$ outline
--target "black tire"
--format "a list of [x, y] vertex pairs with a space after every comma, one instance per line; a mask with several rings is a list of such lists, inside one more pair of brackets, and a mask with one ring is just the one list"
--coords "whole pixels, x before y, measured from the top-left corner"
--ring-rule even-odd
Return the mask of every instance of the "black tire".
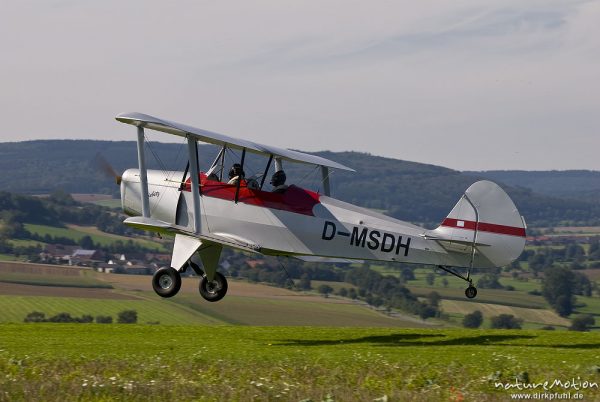
[[473, 286], [469, 286], [465, 291], [465, 294], [467, 298], [472, 299], [476, 297], [477, 293], [477, 289]]
[[181, 277], [178, 271], [171, 267], [163, 267], [158, 270], [154, 273], [152, 280], [152, 285], [155, 292], [160, 296], [166, 298], [171, 297], [177, 294], [180, 289], [181, 285]]
[[216, 302], [222, 299], [226, 295], [228, 287], [227, 281], [224, 275], [216, 271], [214, 280], [212, 282], [208, 281], [207, 277], [203, 276], [200, 282], [199, 287], [199, 291], [202, 297], [206, 300], [210, 302]]

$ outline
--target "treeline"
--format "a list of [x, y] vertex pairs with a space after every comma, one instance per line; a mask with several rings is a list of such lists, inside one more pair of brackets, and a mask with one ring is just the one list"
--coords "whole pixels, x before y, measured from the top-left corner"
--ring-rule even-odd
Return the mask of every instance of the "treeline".
[[[354, 268], [343, 267], [330, 264], [321, 264], [307, 263], [291, 258], [258, 257], [250, 260], [242, 254], [224, 249], [223, 259], [228, 261], [230, 265], [227, 271], [233, 277], [243, 278], [256, 282], [261, 282], [292, 289], [307, 290], [313, 289], [312, 281], [321, 281], [345, 282], [355, 286], [348, 289], [342, 288], [336, 293], [341, 296], [361, 300], [376, 307], [396, 308], [419, 316], [424, 319], [441, 315], [438, 307], [439, 297], [428, 297], [426, 302], [422, 302], [405, 287], [402, 280], [392, 276], [386, 276], [371, 270], [367, 264]], [[322, 285], [315, 290], [327, 295], [333, 292], [332, 288], [326, 285]]]
[[402, 280], [393, 276], [383, 275], [370, 269], [368, 264], [364, 264], [360, 267], [354, 268], [346, 272], [345, 277], [345, 281], [354, 285], [358, 288], [358, 295], [362, 297], [368, 304], [378, 307], [383, 306], [389, 308], [395, 308], [403, 310], [419, 316], [424, 319], [432, 317], [439, 316], [440, 312], [438, 308], [439, 296], [430, 295], [427, 302], [420, 301], [403, 285]]
[[78, 203], [67, 193], [61, 190], [56, 190], [47, 197], [34, 197], [5, 192], [0, 192], [0, 218], [3, 223], [0, 233], [3, 237], [11, 236], [16, 237], [21, 236], [26, 232], [23, 226], [24, 223], [38, 224], [59, 227], [64, 227], [65, 223], [96, 226], [102, 231], [122, 235], [132, 230], [123, 225], [118, 215], [104, 207], [87, 203]]
[[567, 266], [572, 269], [576, 270], [583, 269], [590, 269], [600, 268], [600, 245], [599, 238], [596, 237], [591, 240], [587, 253], [581, 244], [572, 242], [560, 247], [542, 247], [535, 249], [524, 250], [518, 259], [514, 266], [519, 268], [521, 262], [527, 262], [530, 270], [537, 276], [541, 272], [550, 267], [557, 264], [563, 266]]
[[[90, 323], [94, 322], [94, 317], [89, 314], [85, 314], [80, 317], [73, 317], [69, 312], [62, 312], [48, 318], [47, 318], [44, 312], [33, 311], [24, 318], [24, 322], [29, 323], [43, 323], [47, 322], [56, 323]], [[123, 310], [117, 314], [117, 323], [124, 324], [130, 324], [137, 323], [138, 318], [137, 311], [133, 310]], [[109, 324], [113, 322], [113, 316], [99, 315], [95, 317], [95, 323]]]
[[124, 241], [117, 240], [108, 245], [95, 244], [90, 235], [83, 236], [78, 242], [68, 237], [46, 234], [42, 235], [30, 232], [26, 228], [25, 223], [51, 226], [64, 228], [68, 224], [95, 226], [103, 232], [121, 235], [140, 235], [144, 233], [126, 226], [122, 224], [123, 216], [105, 207], [87, 203], [78, 203], [67, 193], [61, 190], [57, 190], [46, 197], [27, 196], [5, 192], [0, 192], [0, 253], [21, 256], [26, 255], [31, 261], [37, 261], [42, 250], [41, 246], [13, 246], [9, 240], [14, 239], [34, 240], [48, 244], [78, 245], [86, 249], [101, 249], [108, 253], [138, 253], [155, 251], [131, 240]]
[[[332, 192], [335, 197], [354, 204], [385, 211], [391, 216], [408, 221], [424, 223], [430, 226], [438, 225], [458, 200], [466, 188], [485, 174], [475, 172], [463, 173], [438, 166], [380, 157], [358, 152], [316, 152], [316, 154], [355, 168], [358, 173], [332, 171]], [[136, 146], [134, 141], [124, 142], [68, 140], [61, 141], [52, 140], [0, 144], [0, 168], [13, 174], [0, 177], [0, 188], [25, 193], [49, 193], [61, 187], [67, 192], [117, 194], [119, 190], [112, 179], [106, 177], [91, 162], [99, 150], [118, 172], [130, 167], [136, 167]], [[504, 186], [530, 225], [547, 226], [562, 224], [594, 225], [600, 223], [600, 205], [595, 197], [586, 198], [586, 179], [585, 172], [568, 173], [570, 186], [565, 186], [564, 198], [543, 195], [524, 187], [527, 181], [511, 182]], [[320, 173], [312, 167], [287, 163], [288, 182], [315, 189], [322, 189]], [[152, 151], [149, 155], [158, 154], [168, 169], [183, 170], [186, 162], [181, 158], [182, 144], [149, 143]], [[212, 161], [217, 150], [212, 146], [200, 146], [202, 170]], [[248, 158], [248, 172], [262, 172], [267, 160], [258, 160], [251, 154]], [[543, 187], [555, 176], [565, 176], [564, 172], [544, 172], [544, 182], [535, 182]], [[152, 157], [148, 157], [148, 168], [157, 168], [161, 165]], [[600, 188], [600, 184], [594, 184], [595, 188]]]

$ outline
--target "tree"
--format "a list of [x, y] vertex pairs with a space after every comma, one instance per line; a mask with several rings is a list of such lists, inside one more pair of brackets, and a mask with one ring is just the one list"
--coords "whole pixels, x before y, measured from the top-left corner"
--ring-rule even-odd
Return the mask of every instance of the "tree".
[[574, 243], [570, 243], [566, 248], [565, 252], [565, 256], [566, 260], [570, 261], [574, 260], [578, 262], [582, 262], [585, 257], [585, 252], [582, 246], [578, 244]]
[[66, 192], [62, 189], [56, 189], [50, 194], [49, 199], [53, 202], [60, 205], [68, 206], [72, 206], [77, 204], [77, 203], [68, 192]]
[[100, 316], [96, 316], [96, 323], [109, 324], [113, 322], [113, 320], [112, 316], [108, 316], [98, 315]]
[[117, 322], [120, 323], [130, 324], [131, 323], [137, 323], [137, 312], [134, 310], [125, 310], [118, 313], [118, 318]]
[[85, 314], [80, 317], [81, 318], [75, 318], [76, 322], [83, 323], [92, 323], [94, 320], [93, 316], [86, 314]]
[[522, 319], [519, 319], [510, 314], [499, 314], [501, 315], [491, 317], [491, 328], [496, 329], [521, 329], [521, 325], [523, 321]]
[[330, 286], [326, 284], [323, 284], [318, 287], [318, 292], [326, 296], [333, 292], [333, 288]]
[[592, 284], [587, 276], [579, 272], [573, 272], [574, 276], [574, 284], [573, 293], [578, 295], [587, 296], [592, 296]]
[[407, 267], [403, 267], [401, 271], [400, 275], [404, 282], [415, 279], [414, 273], [412, 269]]
[[430, 306], [437, 308], [441, 299], [441, 297], [438, 292], [432, 291], [427, 296], [427, 300]]
[[438, 310], [434, 307], [429, 305], [423, 304], [422, 303], [419, 310], [419, 314], [420, 318], [425, 319], [432, 317], [434, 317], [438, 314]]
[[489, 272], [485, 274], [478, 280], [477, 285], [477, 286], [484, 289], [500, 289], [503, 287], [502, 286], [499, 281], [499, 277], [498, 273], [493, 272]]
[[92, 239], [89, 235], [85, 235], [80, 239], [79, 244], [83, 249], [93, 249], [94, 247], [94, 243]]
[[589, 331], [591, 327], [595, 325], [595, 319], [593, 315], [589, 314], [581, 315], [573, 318], [571, 325], [568, 329], [575, 331]]
[[304, 273], [300, 278], [299, 284], [298, 285], [300, 289], [305, 290], [309, 290], [312, 288], [311, 283], [311, 278], [310, 274], [306, 273]]
[[600, 242], [597, 236], [596, 238], [595, 236], [594, 240], [591, 241], [588, 253], [589, 258], [595, 260], [596, 260], [600, 259]]
[[46, 322], [45, 313], [35, 311], [30, 313], [25, 317], [24, 322]]
[[555, 311], [561, 316], [565, 317], [571, 314], [573, 310], [574, 298], [573, 294], [575, 277], [573, 273], [570, 269], [561, 267], [553, 267], [545, 271], [543, 282], [542, 280], [542, 294]]
[[473, 312], [464, 316], [462, 323], [465, 328], [479, 328], [481, 325], [483, 321], [483, 317], [482, 313], [478, 310], [477, 310]]
[[62, 323], [70, 323], [75, 322], [75, 320], [69, 313], [63, 312], [62, 312], [48, 319], [49, 322]]

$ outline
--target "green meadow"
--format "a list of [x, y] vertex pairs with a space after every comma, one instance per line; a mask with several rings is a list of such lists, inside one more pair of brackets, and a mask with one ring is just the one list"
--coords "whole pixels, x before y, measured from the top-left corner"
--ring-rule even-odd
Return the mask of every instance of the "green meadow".
[[138, 315], [138, 322], [162, 324], [195, 325], [219, 324], [221, 321], [191, 309], [169, 303], [164, 303], [157, 299], [99, 299], [75, 297], [29, 296], [0, 295], [0, 304], [3, 310], [0, 316], [0, 323], [21, 323], [28, 314], [34, 311], [43, 312], [47, 318], [63, 312], [69, 313], [72, 317], [79, 317], [83, 315], [91, 315], [95, 317], [99, 315], [112, 316], [115, 323], [119, 312], [125, 310], [135, 310]]
[[[0, 400], [172, 400], [231, 401], [239, 400], [274, 401], [301, 400], [324, 401], [499, 401], [510, 400], [512, 394], [543, 392], [576, 392], [589, 401], [600, 399], [600, 337], [595, 333], [576, 333], [560, 331], [509, 331], [495, 330], [283, 327], [130, 325], [74, 324], [0, 324]], [[526, 384], [537, 389], [519, 391]]]
[[[112, 244], [119, 240], [126, 242], [130, 240], [143, 246], [160, 251], [164, 251], [164, 246], [160, 243], [153, 241], [137, 238], [133, 238], [106, 233], [101, 231], [94, 227], [85, 226], [69, 225], [66, 228], [26, 223], [24, 226], [27, 231], [43, 236], [48, 235], [55, 237], [64, 237], [72, 240], [78, 242], [85, 236], [89, 236], [96, 245], [107, 246]], [[31, 244], [20, 244], [23, 245], [33, 245]], [[31, 242], [39, 243], [34, 241], [28, 241]]]

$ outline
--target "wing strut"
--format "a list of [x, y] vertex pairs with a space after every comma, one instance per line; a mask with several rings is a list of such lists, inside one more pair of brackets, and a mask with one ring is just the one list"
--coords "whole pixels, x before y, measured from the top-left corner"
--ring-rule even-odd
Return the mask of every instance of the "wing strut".
[[329, 173], [330, 175], [329, 168], [326, 166], [321, 165], [321, 171], [324, 193], [327, 197], [331, 195], [330, 188]]
[[268, 171], [272, 162], [274, 156], [271, 154], [261, 180], [260, 187], [261, 191], [268, 173]]
[[189, 169], [190, 165], [189, 161], [188, 161], [180, 184], [179, 191], [182, 191], [185, 185], [185, 180], [187, 176]]
[[193, 202], [194, 218], [194, 234], [200, 234], [201, 230], [200, 200], [199, 174], [197, 148], [197, 143], [195, 138], [189, 135], [187, 139], [189, 164], [191, 171], [191, 189]]
[[[235, 202], [237, 205], [239, 198], [239, 193], [242, 179], [244, 179], [244, 178], [241, 174], [238, 178], [237, 185], [236, 184]], [[241, 160], [241, 164], [240, 162], [242, 173], [243, 171], [244, 165], [246, 152], [246, 148], [244, 148], [242, 152]]]
[[146, 218], [150, 217], [149, 199], [148, 190], [147, 172], [146, 168], [144, 148], [144, 128], [141, 126], [137, 126], [137, 143], [138, 159], [140, 175], [142, 209], [142, 216]]

